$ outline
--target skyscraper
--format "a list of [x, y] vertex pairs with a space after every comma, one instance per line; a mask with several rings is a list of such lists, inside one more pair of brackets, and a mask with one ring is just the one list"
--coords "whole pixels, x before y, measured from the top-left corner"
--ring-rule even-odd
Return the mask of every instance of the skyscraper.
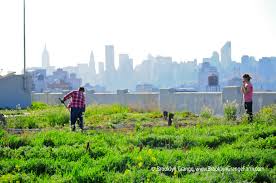
[[224, 46], [221, 49], [221, 63], [223, 67], [226, 67], [230, 65], [232, 61], [231, 54], [231, 42], [229, 41], [227, 42], [226, 42]]
[[99, 73], [100, 75], [104, 74], [104, 62], [99, 62], [98, 65]]
[[219, 64], [219, 53], [215, 51], [214, 51], [212, 55], [211, 60], [212, 62], [211, 63], [215, 65], [215, 66]]
[[42, 68], [46, 69], [50, 67], [49, 56], [49, 54], [46, 48], [46, 43], [42, 54]]
[[91, 51], [89, 65], [89, 69], [91, 73], [92, 76], [95, 76], [96, 74], [95, 64], [93, 51]]
[[119, 54], [119, 66], [118, 71], [121, 72], [126, 72], [128, 73], [133, 71], [133, 61], [131, 58], [130, 59], [128, 54]]
[[106, 61], [105, 66], [106, 70], [108, 73], [111, 72], [115, 71], [114, 58], [114, 46], [112, 45], [106, 45], [105, 48], [105, 63]]
[[133, 59], [129, 58], [129, 55], [127, 54], [119, 54], [119, 67], [117, 73], [118, 78], [120, 82], [117, 83], [118, 88], [124, 89], [126, 88], [130, 89], [134, 89], [133, 78], [134, 74], [133, 69]]

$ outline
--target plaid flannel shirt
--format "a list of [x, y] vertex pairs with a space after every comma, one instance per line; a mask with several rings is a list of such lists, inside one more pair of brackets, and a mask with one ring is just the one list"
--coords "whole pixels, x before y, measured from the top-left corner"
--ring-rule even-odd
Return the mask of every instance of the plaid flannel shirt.
[[69, 99], [70, 97], [71, 99], [71, 100], [69, 104], [68, 103], [68, 108], [73, 108], [71, 107], [78, 108], [85, 108], [85, 97], [83, 92], [79, 91], [75, 90], [77, 91], [73, 91], [69, 93], [65, 96], [64, 96], [63, 100], [65, 101]]

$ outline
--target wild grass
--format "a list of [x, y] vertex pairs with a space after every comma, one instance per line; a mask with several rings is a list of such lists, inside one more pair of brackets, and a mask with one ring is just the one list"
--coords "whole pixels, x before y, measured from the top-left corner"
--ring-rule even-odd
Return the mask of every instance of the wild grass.
[[[274, 182], [275, 178], [276, 132], [276, 109], [275, 105], [263, 108], [259, 113], [255, 115], [253, 123], [245, 123], [223, 122], [224, 118], [211, 117], [205, 118], [186, 112], [179, 112], [174, 115], [178, 121], [194, 120], [195, 124], [199, 118], [202, 124], [193, 126], [179, 127], [175, 126], [143, 127], [142, 123], [162, 121], [162, 115], [158, 113], [142, 113], [134, 112], [125, 107], [116, 105], [112, 106], [96, 106], [88, 107], [85, 118], [91, 124], [97, 123], [88, 119], [97, 116], [98, 124], [117, 123], [136, 123], [134, 130], [122, 131], [89, 130], [83, 133], [72, 132], [67, 128], [61, 126], [70, 119], [61, 118], [69, 114], [62, 106], [55, 106], [29, 110], [30, 115], [25, 118], [22, 127], [27, 127], [31, 120], [39, 127], [46, 127], [43, 131], [34, 133], [30, 132], [18, 135], [13, 135], [0, 128], [0, 182], [124, 182]], [[199, 168], [238, 168], [234, 171], [199, 171]], [[158, 171], [162, 167], [171, 167], [172, 171]], [[15, 125], [11, 117], [10, 126]], [[48, 128], [52, 126], [63, 128]], [[257, 168], [254, 172], [251, 168]]]
[[236, 120], [237, 116], [238, 104], [237, 105], [236, 101], [230, 102], [227, 101], [224, 105], [223, 108], [224, 106], [224, 116], [226, 119], [227, 120]]

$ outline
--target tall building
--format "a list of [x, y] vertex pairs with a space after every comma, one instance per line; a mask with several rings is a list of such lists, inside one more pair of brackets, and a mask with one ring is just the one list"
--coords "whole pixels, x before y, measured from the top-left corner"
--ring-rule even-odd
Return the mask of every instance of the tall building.
[[95, 64], [93, 51], [91, 51], [89, 64], [89, 68], [91, 73], [91, 76], [95, 76], [96, 74]]
[[232, 61], [231, 54], [231, 42], [229, 41], [227, 42], [226, 42], [224, 46], [221, 49], [221, 63], [223, 67], [226, 67], [230, 65]]
[[215, 51], [214, 51], [211, 58], [211, 65], [218, 67], [219, 65], [219, 60], [220, 62], [219, 57], [219, 53]]
[[114, 58], [114, 46], [112, 45], [106, 45], [105, 48], [105, 67], [107, 72], [111, 72], [115, 71]]
[[100, 75], [104, 74], [104, 62], [99, 62], [98, 65], [99, 73]]
[[128, 54], [119, 54], [119, 66], [117, 75], [120, 82], [117, 83], [117, 87], [123, 89], [127, 88], [130, 89], [134, 89], [133, 78], [134, 75], [133, 70], [133, 61], [129, 56]]
[[77, 64], [78, 71], [77, 73], [78, 77], [82, 78], [83, 85], [84, 84], [89, 83], [91, 82], [91, 78], [90, 76], [91, 72], [88, 64], [84, 63], [80, 64]]
[[42, 68], [46, 69], [50, 67], [49, 56], [49, 54], [46, 47], [46, 43], [42, 54]]
[[132, 72], [133, 70], [133, 60], [129, 58], [129, 55], [127, 54], [119, 54], [119, 69], [118, 67], [119, 72]]

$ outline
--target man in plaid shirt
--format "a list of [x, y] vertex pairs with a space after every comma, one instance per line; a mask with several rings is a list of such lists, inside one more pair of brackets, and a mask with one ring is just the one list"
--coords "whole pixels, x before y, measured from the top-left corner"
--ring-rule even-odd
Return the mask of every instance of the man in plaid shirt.
[[72, 91], [66, 95], [64, 97], [62, 101], [63, 103], [67, 100], [71, 98], [71, 100], [68, 106], [68, 108], [71, 108], [71, 113], [70, 118], [72, 131], [75, 131], [76, 127], [75, 128], [75, 124], [78, 118], [79, 120], [79, 126], [83, 131], [83, 114], [85, 111], [85, 98], [84, 94], [85, 90], [84, 87], [80, 87], [78, 91], [77, 90], [73, 91]]

